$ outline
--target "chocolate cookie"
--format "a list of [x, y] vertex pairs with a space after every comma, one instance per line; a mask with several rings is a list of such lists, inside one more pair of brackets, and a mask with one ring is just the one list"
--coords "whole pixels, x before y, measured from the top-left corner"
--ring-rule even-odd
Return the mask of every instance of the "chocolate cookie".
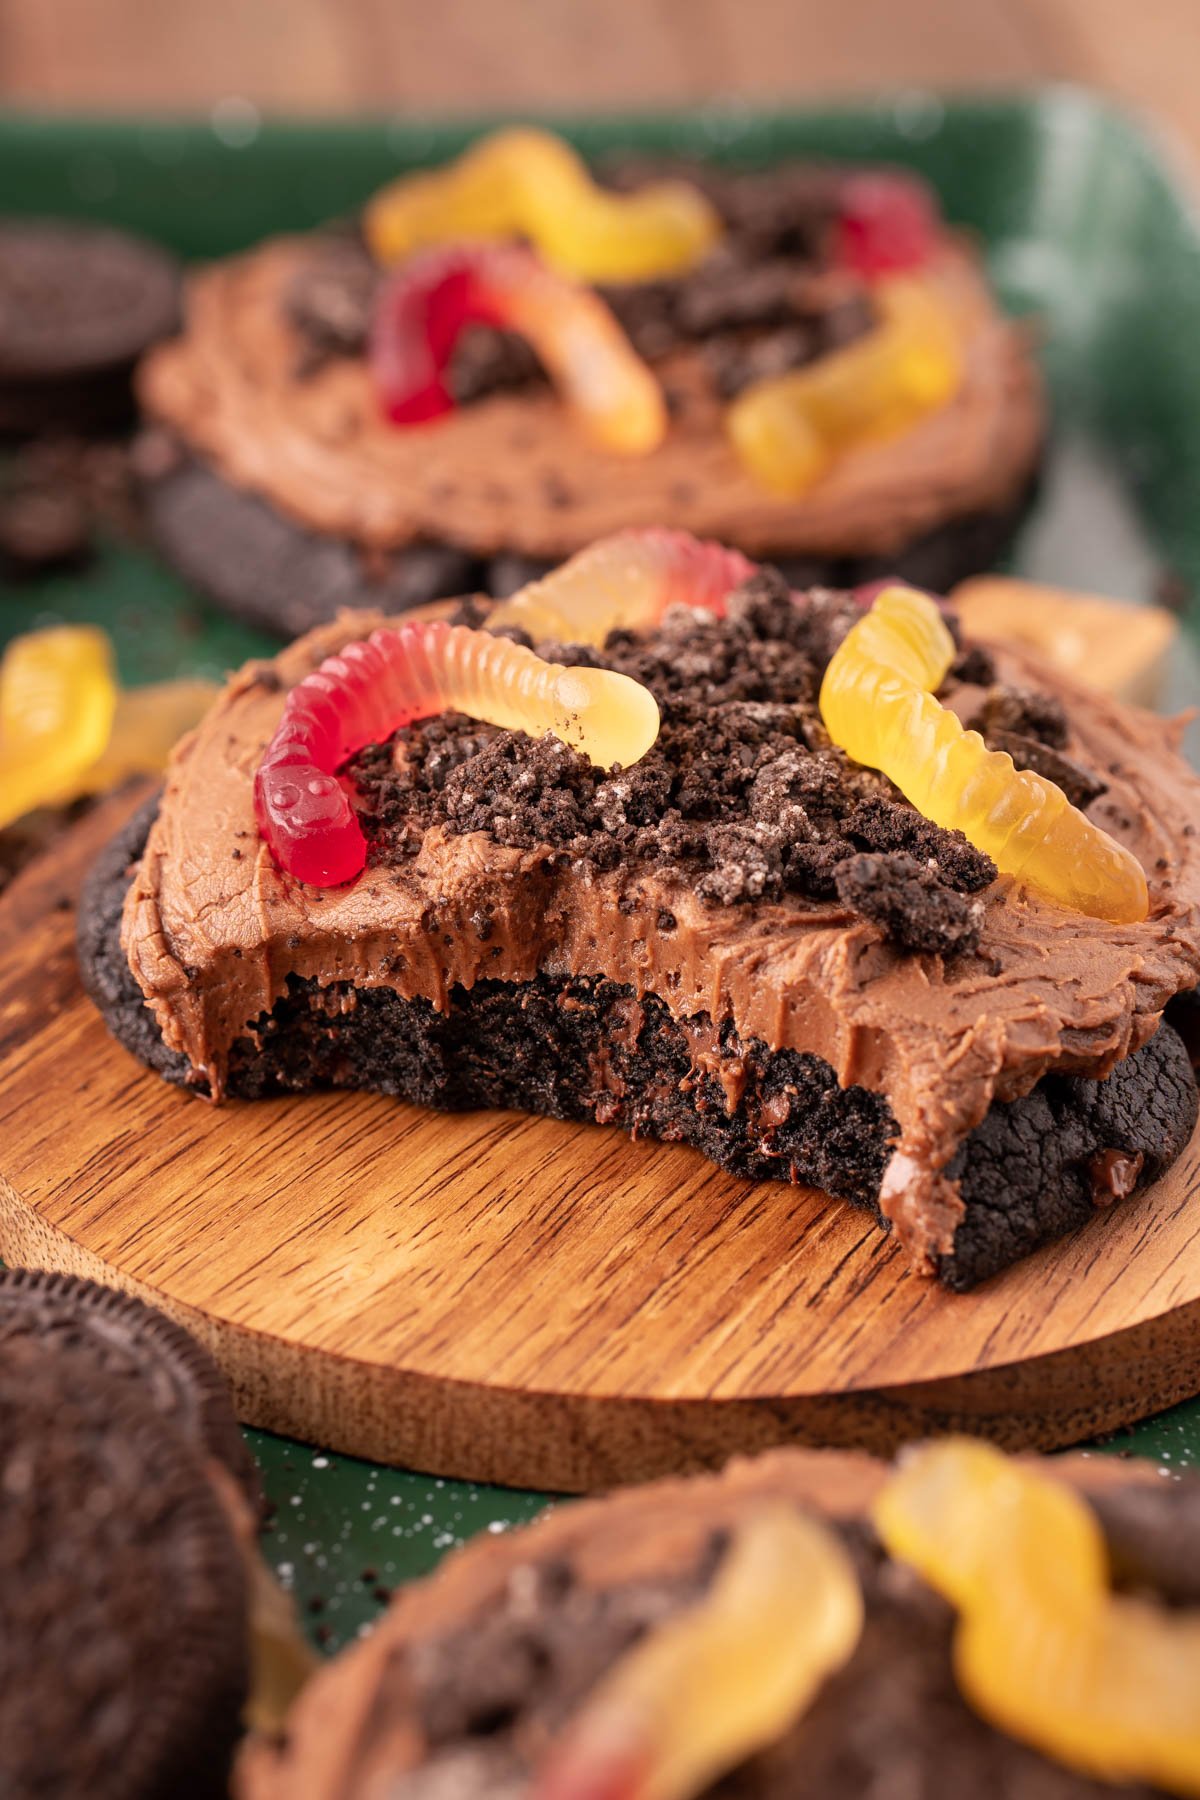
[[132, 415], [131, 374], [139, 355], [177, 328], [179, 317], [179, 272], [175, 260], [160, 248], [125, 232], [76, 221], [8, 218], [0, 221], [0, 433], [26, 434], [52, 428], [106, 431], [124, 426]]
[[191, 277], [183, 333], [147, 356], [137, 379], [143, 410], [161, 436], [147, 459], [147, 515], [164, 555], [216, 602], [246, 621], [289, 635], [310, 628], [349, 605], [394, 610], [470, 588], [502, 596], [602, 535], [630, 527], [664, 525], [719, 539], [782, 568], [794, 585], [853, 585], [892, 572], [939, 590], [995, 559], [1030, 498], [1045, 432], [1040, 380], [1025, 331], [1000, 313], [975, 246], [931, 222], [919, 278], [961, 343], [961, 364], [945, 402], [892, 440], [850, 447], [800, 493], [785, 494], [746, 465], [731, 445], [728, 412], [757, 383], [817, 368], [881, 327], [879, 291], [837, 247], [845, 170], [792, 163], [753, 172], [690, 164], [671, 173], [706, 189], [721, 232], [699, 261], [666, 277], [596, 286], [594, 301], [655, 381], [667, 419], [662, 438], [642, 456], [617, 456], [580, 429], [529, 341], [493, 326], [471, 326], [449, 348], [444, 380], [453, 407], [428, 426], [400, 428], [384, 416], [366, 347], [386, 273], [359, 232], [341, 227], [268, 242]]
[[[549, 1514], [530, 1527], [469, 1546], [395, 1601], [369, 1640], [326, 1668], [293, 1710], [283, 1742], [247, 1744], [239, 1769], [242, 1800], [359, 1800], [384, 1792], [406, 1800], [520, 1800], [546, 1765], [548, 1747], [580, 1719], [596, 1686], [642, 1641], [707, 1595], [739, 1526], [781, 1504], [824, 1516], [850, 1557], [865, 1607], [862, 1634], [846, 1665], [829, 1677], [797, 1720], [702, 1792], [708, 1800], [870, 1800], [887, 1794], [939, 1800], [986, 1794], [1000, 1800], [1102, 1800], [1114, 1790], [987, 1723], [963, 1696], [954, 1674], [952, 1609], [910, 1570], [887, 1559], [866, 1515], [888, 1472], [865, 1458], [828, 1452], [788, 1451], [733, 1465], [720, 1477], [662, 1482]], [[1200, 1479], [1146, 1485], [1127, 1472], [1072, 1459], [1046, 1466], [1083, 1491], [1098, 1516], [1121, 1577], [1173, 1604], [1195, 1605], [1193, 1588], [1171, 1545], [1200, 1529]], [[1138, 1785], [1120, 1790], [1147, 1800], [1152, 1790]]]
[[141, 524], [127, 445], [123, 440], [91, 440], [75, 437], [43, 436], [28, 441], [7, 459], [0, 477], [0, 575], [26, 580], [84, 565], [94, 553], [100, 528], [137, 540], [141, 535]]
[[162, 1414], [201, 1457], [214, 1457], [226, 1466], [254, 1507], [260, 1503], [257, 1473], [231, 1406], [228, 1387], [221, 1373], [197, 1341], [165, 1315], [132, 1296], [80, 1278], [38, 1270], [0, 1269], [0, 1367], [21, 1349], [39, 1356], [79, 1355]]
[[86, 1794], [89, 1800], [215, 1800], [223, 1793], [247, 1687], [247, 1594], [243, 1564], [229, 1521], [200, 1457], [167, 1419], [148, 1407], [125, 1379], [78, 1351], [47, 1357], [36, 1340], [10, 1340], [0, 1355], [0, 1792], [27, 1800]]
[[[140, 446], [147, 525], [161, 552], [192, 586], [244, 623], [291, 638], [332, 619], [345, 607], [397, 612], [430, 601], [472, 591], [504, 597], [554, 566], [553, 560], [504, 551], [483, 557], [450, 542], [423, 541], [368, 555], [352, 540], [309, 530], [266, 498], [239, 487], [161, 433]], [[797, 589], [820, 585], [846, 589], [893, 573], [933, 592], [946, 592], [968, 574], [997, 561], [1032, 498], [1032, 480], [1007, 507], [950, 519], [886, 556], [795, 557], [784, 554], [767, 557]]]
[[[828, 1061], [741, 1038], [730, 1025], [715, 1034], [706, 1016], [680, 1022], [653, 996], [609, 980], [542, 976], [524, 983], [485, 980], [451, 988], [443, 1009], [378, 988], [295, 980], [252, 1035], [237, 1040], [229, 1061], [228, 1092], [247, 1099], [317, 1087], [363, 1088], [450, 1110], [490, 1106], [619, 1125], [667, 1141], [684, 1141], [739, 1177], [803, 1181], [879, 1213], [880, 1187], [896, 1125], [885, 1098], [860, 1086], [842, 1087]], [[962, 1292], [1159, 1178], [1181, 1154], [1197, 1121], [1197, 1084], [1181, 1038], [1165, 1023], [1143, 1049], [1119, 1063], [1106, 1082], [1049, 1074], [1029, 1095], [993, 1107], [951, 1166], [965, 1205], [950, 1253], [937, 1259], [942, 1283]], [[158, 1074], [182, 1086], [194, 1081], [186, 1058], [166, 1047], [121, 949], [119, 931], [126, 890], [156, 810], [151, 800], [110, 844], [91, 871], [79, 908], [79, 960], [84, 983], [116, 1039]], [[690, 1077], [694, 1045], [709, 1043], [703, 1077]], [[738, 1090], [737, 1106], [727, 1109], [725, 1081]]]

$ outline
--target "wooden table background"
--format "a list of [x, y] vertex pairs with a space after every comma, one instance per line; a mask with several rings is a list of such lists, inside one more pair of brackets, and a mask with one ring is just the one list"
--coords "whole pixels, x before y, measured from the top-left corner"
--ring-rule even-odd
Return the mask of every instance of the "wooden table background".
[[720, 98], [789, 99], [901, 86], [1017, 86], [1050, 80], [1086, 82], [1153, 114], [1200, 152], [1200, 111], [1196, 98], [1200, 43], [1200, 0], [914, 0], [0, 0], [0, 104], [58, 107], [206, 109], [232, 96], [273, 111], [334, 112], [362, 108], [448, 110], [494, 105], [596, 107]]

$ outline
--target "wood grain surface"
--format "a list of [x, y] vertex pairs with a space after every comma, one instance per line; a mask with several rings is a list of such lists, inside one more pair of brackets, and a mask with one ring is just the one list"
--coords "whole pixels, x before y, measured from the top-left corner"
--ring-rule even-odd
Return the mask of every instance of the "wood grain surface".
[[199, 1333], [228, 1371], [244, 1420], [348, 1451], [441, 1474], [574, 1491], [719, 1462], [731, 1453], [790, 1441], [891, 1450], [909, 1435], [968, 1426], [1010, 1445], [1047, 1447], [1077, 1440], [1177, 1400], [1200, 1384], [1200, 1138], [1157, 1190], [965, 1298], [917, 1278], [863, 1214], [811, 1191], [734, 1179], [686, 1148], [631, 1142], [615, 1131], [488, 1112], [444, 1116], [368, 1095], [326, 1094], [213, 1108], [160, 1082], [112, 1042], [77, 982], [71, 900], [83, 868], [132, 801], [110, 801], [16, 882], [0, 903], [0, 1254], [14, 1261], [87, 1273], [149, 1297]]
[[1200, 21], [1196, 0], [1159, 0], [1136, 9], [1126, 0], [507, 0], [443, 0], [437, 7], [404, 0], [178, 0], [0, 0], [0, 101], [65, 107], [207, 109], [233, 99], [274, 111], [347, 112], [364, 108], [418, 111], [534, 106], [565, 109], [721, 99], [792, 100], [893, 88], [1017, 86], [1063, 80], [1086, 83], [1149, 112], [1200, 149], [1195, 80]]

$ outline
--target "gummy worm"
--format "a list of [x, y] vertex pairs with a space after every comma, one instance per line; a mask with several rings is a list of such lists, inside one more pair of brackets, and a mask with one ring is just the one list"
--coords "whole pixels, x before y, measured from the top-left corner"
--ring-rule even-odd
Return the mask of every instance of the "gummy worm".
[[400, 727], [453, 709], [493, 725], [539, 735], [550, 732], [600, 766], [636, 763], [655, 742], [659, 725], [658, 707], [649, 690], [630, 678], [608, 670], [550, 664], [508, 639], [436, 620], [381, 629], [330, 657], [291, 691], [278, 727], [259, 764], [255, 778], [255, 806], [261, 832], [278, 866], [298, 879], [322, 887], [352, 880], [365, 866], [367, 844], [337, 772], [346, 759], [369, 743], [384, 742]]
[[829, 662], [820, 691], [819, 708], [832, 740], [857, 762], [882, 771], [920, 812], [940, 826], [961, 830], [971, 843], [991, 856], [999, 869], [1060, 905], [1116, 924], [1144, 920], [1150, 907], [1145, 874], [1132, 854], [1070, 804], [1057, 786], [1031, 771], [1018, 771], [1007, 753], [988, 750], [978, 732], [965, 730], [956, 716], [933, 697], [955, 656], [954, 642], [936, 604], [925, 595], [898, 585], [885, 590], [853, 626]]
[[873, 291], [880, 322], [866, 336], [799, 369], [751, 384], [729, 407], [726, 422], [735, 448], [747, 470], [769, 489], [792, 498], [806, 491], [825, 473], [839, 453], [901, 434], [920, 418], [946, 404], [960, 387], [963, 363], [960, 341], [950, 312], [927, 284], [909, 277], [897, 276], [878, 282]]
[[526, 237], [558, 272], [588, 282], [633, 282], [681, 274], [701, 260], [722, 232], [717, 213], [696, 187], [681, 181], [658, 182], [631, 195], [612, 194], [596, 186], [579, 156], [552, 132], [527, 128], [500, 130], [483, 139], [448, 166], [430, 173], [400, 178], [380, 191], [366, 207], [363, 223], [368, 244], [378, 261], [390, 264], [425, 246], [466, 238]]
[[920, 268], [931, 259], [938, 240], [939, 210], [930, 186], [909, 171], [898, 169], [862, 170], [848, 176], [838, 187], [834, 261], [868, 280]]
[[196, 725], [220, 691], [218, 683], [199, 678], [181, 678], [123, 690], [118, 698], [111, 734], [98, 760], [83, 771], [75, 784], [76, 793], [97, 793], [133, 776], [161, 771], [172, 748], [185, 733]]
[[723, 618], [728, 594], [755, 574], [756, 566], [738, 551], [698, 539], [685, 532], [653, 528], [620, 532], [598, 540], [546, 576], [530, 584], [491, 610], [490, 625], [519, 625], [535, 639], [602, 646], [613, 629], [643, 629], [656, 623], [669, 607], [678, 604], [701, 608]]
[[751, 1516], [737, 1529], [707, 1596], [657, 1629], [615, 1665], [556, 1747], [532, 1794], [538, 1800], [689, 1800], [757, 1750], [775, 1741], [808, 1708], [824, 1680], [849, 1660], [862, 1633], [863, 1603], [856, 1572], [844, 1547], [831, 1528], [780, 1502]]
[[515, 246], [466, 245], [428, 252], [396, 271], [383, 285], [372, 323], [369, 352], [372, 374], [387, 416], [395, 423], [411, 425], [436, 418], [455, 406], [444, 374], [461, 331], [472, 322], [509, 328], [526, 338], [586, 431], [609, 450], [640, 455], [655, 449], [667, 431], [667, 414], [661, 387], [629, 343], [609, 308], [598, 296], [550, 271], [529, 251]]
[[117, 689], [110, 643], [105, 633], [94, 627], [62, 626], [14, 638], [0, 664], [0, 827], [8, 824], [32, 808], [68, 799], [78, 776], [99, 758], [111, 735], [117, 703]]
[[1180, 1795], [1200, 1796], [1200, 1614], [1112, 1593], [1103, 1534], [1086, 1502], [1060, 1483], [973, 1440], [954, 1440], [916, 1450], [892, 1479], [874, 1508], [874, 1523], [890, 1555], [911, 1564], [960, 1613], [953, 1654], [959, 1686], [976, 1710], [998, 1728], [1078, 1771], [1109, 1781], [1143, 1782]]
[[0, 664], [0, 827], [38, 806], [62, 806], [79, 797], [105, 791], [132, 775], [159, 772], [177, 740], [198, 721], [218, 691], [215, 683], [188, 678], [120, 690], [115, 678], [111, 645], [103, 630], [87, 626], [51, 627], [14, 639]]

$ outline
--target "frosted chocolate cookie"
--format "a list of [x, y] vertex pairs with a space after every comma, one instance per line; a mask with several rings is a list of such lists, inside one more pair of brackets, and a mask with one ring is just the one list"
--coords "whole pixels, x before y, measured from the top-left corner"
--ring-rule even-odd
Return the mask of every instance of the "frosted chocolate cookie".
[[[1200, 1746], [1195, 1707], [1195, 1563], [1168, 1547], [1197, 1547], [1200, 1485], [1192, 1475], [1171, 1484], [1081, 1459], [1016, 1463], [965, 1439], [918, 1449], [897, 1470], [834, 1452], [785, 1451], [704, 1479], [663, 1482], [561, 1510], [524, 1529], [470, 1546], [397, 1598], [370, 1638], [325, 1669], [293, 1711], [283, 1743], [250, 1743], [239, 1761], [238, 1800], [362, 1800], [384, 1791], [395, 1800], [571, 1800], [582, 1795], [627, 1800], [664, 1792], [683, 1800], [854, 1800], [895, 1792], [942, 1800], [969, 1793], [1102, 1800], [1114, 1784], [1136, 1796], [1193, 1793]], [[1146, 1655], [1154, 1648], [1169, 1673], [1156, 1680]]]
[[483, 140], [456, 165], [395, 183], [365, 205], [357, 228], [270, 241], [191, 278], [182, 333], [142, 365], [139, 398], [155, 427], [143, 450], [150, 518], [164, 552], [188, 578], [239, 617], [292, 636], [352, 606], [388, 611], [473, 588], [503, 595], [607, 532], [659, 523], [718, 538], [782, 567], [793, 585], [850, 585], [890, 572], [940, 590], [994, 560], [1025, 506], [1045, 433], [1041, 384], [1024, 331], [999, 310], [975, 248], [940, 221], [932, 194], [903, 172], [792, 165], [741, 174], [693, 164], [662, 171], [616, 169], [626, 192], [598, 186], [565, 145], [541, 132], [511, 131]]
[[[219, 1099], [331, 1086], [366, 1087], [435, 1107], [518, 1107], [688, 1143], [739, 1175], [807, 1183], [874, 1211], [919, 1268], [966, 1288], [1061, 1233], [1106, 1216], [1169, 1169], [1192, 1135], [1198, 1100], [1189, 1056], [1163, 1012], [1200, 974], [1200, 784], [1175, 751], [1170, 727], [1081, 688], [1017, 650], [958, 639], [928, 597], [890, 588], [945, 644], [936, 692], [898, 690], [907, 712], [883, 745], [842, 748], [835, 690], [855, 647], [878, 639], [888, 597], [790, 591], [776, 572], [750, 574], [728, 553], [650, 534], [650, 558], [681, 555], [715, 584], [686, 605], [638, 611], [640, 540], [605, 544], [505, 606], [466, 605], [460, 625], [349, 616], [239, 674], [171, 764], [163, 797], [99, 861], [81, 909], [80, 966], [112, 1031], [157, 1073]], [[967, 756], [958, 830], [904, 797], [910, 777], [954, 769]], [[922, 720], [954, 738], [952, 761], [925, 751]], [[882, 691], [863, 716], [888, 724]], [[586, 609], [608, 595], [586, 643]], [[916, 787], [929, 810], [948, 798]]]

